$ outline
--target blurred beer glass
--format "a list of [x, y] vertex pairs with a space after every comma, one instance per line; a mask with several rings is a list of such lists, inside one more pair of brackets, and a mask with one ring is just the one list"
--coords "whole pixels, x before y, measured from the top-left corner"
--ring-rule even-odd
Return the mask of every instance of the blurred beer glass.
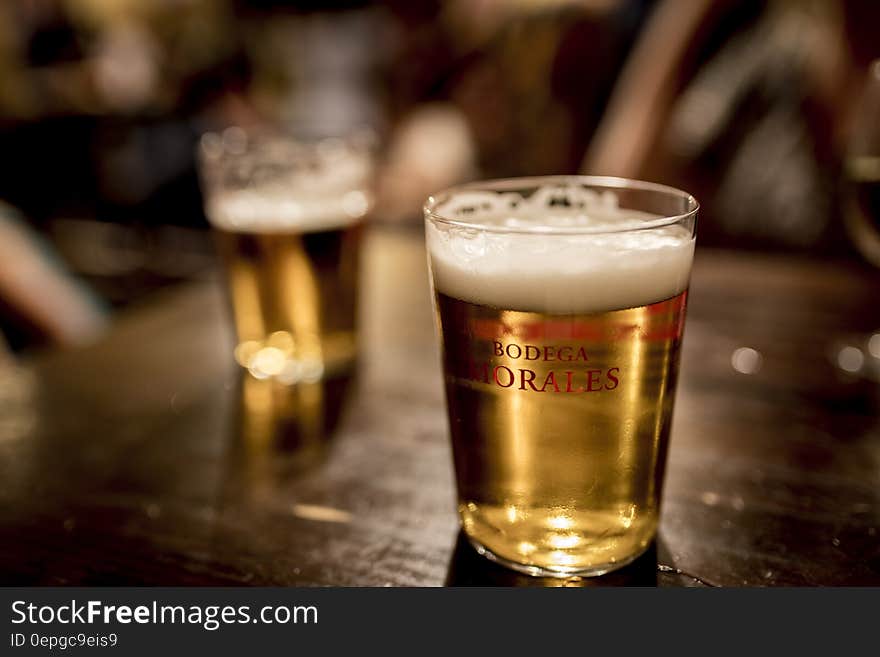
[[624, 179], [568, 176], [493, 181], [454, 188], [430, 198], [425, 207], [427, 243], [444, 368], [446, 396], [458, 490], [458, 508], [464, 531], [482, 555], [532, 575], [598, 575], [626, 564], [646, 550], [655, 535], [676, 384], [698, 204], [690, 194], [667, 187]]
[[352, 369], [357, 355], [356, 304], [362, 220], [370, 209], [373, 162], [372, 135], [364, 131], [339, 138], [301, 139], [285, 133], [249, 132], [231, 127], [222, 133], [206, 133], [200, 141], [199, 162], [207, 215], [215, 231], [217, 244], [226, 269], [237, 337], [234, 358], [256, 378], [275, 380], [285, 384], [311, 383]]

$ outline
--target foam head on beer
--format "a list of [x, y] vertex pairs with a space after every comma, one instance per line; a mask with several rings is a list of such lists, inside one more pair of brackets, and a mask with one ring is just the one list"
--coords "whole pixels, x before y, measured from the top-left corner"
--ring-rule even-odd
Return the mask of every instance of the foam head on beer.
[[[435, 288], [444, 294], [477, 304], [509, 309], [553, 313], [587, 313], [642, 306], [677, 295], [687, 287], [694, 249], [693, 232], [652, 213], [621, 207], [614, 191], [599, 192], [576, 185], [546, 185], [527, 197], [514, 192], [459, 191], [440, 200], [431, 208], [432, 214], [454, 222], [428, 221], [427, 236]], [[471, 230], [462, 224], [480, 225]]]
[[371, 201], [369, 190], [372, 171], [372, 157], [369, 150], [342, 140], [332, 139], [301, 143], [281, 138], [251, 138], [233, 131], [233, 138], [211, 134], [202, 138], [202, 150], [205, 160], [215, 160], [214, 182], [206, 199], [206, 212], [211, 223], [220, 230], [258, 232], [315, 232], [345, 227], [359, 221], [368, 211]]
[[369, 207], [369, 199], [365, 191], [357, 188], [346, 190], [336, 195], [326, 196], [310, 194], [299, 194], [292, 190], [254, 188], [220, 193], [208, 202], [208, 214], [212, 223], [216, 228], [232, 232], [246, 231], [251, 232], [281, 232], [294, 231], [302, 233], [323, 231], [346, 227], [362, 219]]

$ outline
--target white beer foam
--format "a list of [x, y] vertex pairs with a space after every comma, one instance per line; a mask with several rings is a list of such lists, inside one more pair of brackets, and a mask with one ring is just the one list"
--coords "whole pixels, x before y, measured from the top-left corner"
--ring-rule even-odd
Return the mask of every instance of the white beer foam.
[[[496, 232], [472, 229], [441, 222], [427, 221], [427, 241], [435, 288], [446, 295], [477, 304], [512, 310], [552, 313], [589, 313], [642, 306], [668, 299], [684, 291], [688, 284], [694, 249], [694, 239], [690, 231], [680, 225], [650, 226], [662, 217], [618, 207], [614, 192], [596, 193], [581, 187], [542, 188], [526, 200], [514, 193], [465, 192], [457, 195], [433, 210], [439, 216], [492, 227], [518, 229], [522, 232]], [[563, 207], [552, 202], [561, 192], [568, 201]], [[598, 232], [625, 228], [638, 229], [627, 232]], [[567, 232], [587, 229], [591, 234]]]
[[356, 223], [367, 213], [372, 202], [370, 184], [373, 168], [372, 156], [367, 152], [353, 152], [345, 142], [328, 138], [314, 144], [302, 144], [282, 139], [270, 139], [253, 143], [253, 152], [245, 151], [237, 158], [222, 159], [222, 153], [215, 153], [217, 174], [220, 180], [234, 179], [238, 186], [209, 185], [205, 209], [210, 222], [218, 228], [230, 231], [265, 232], [311, 232], [336, 229]]
[[232, 232], [282, 232], [286, 231], [311, 232], [337, 229], [351, 225], [361, 220], [369, 208], [370, 198], [365, 191], [355, 189], [334, 194], [320, 195], [295, 194], [285, 190], [252, 188], [218, 193], [207, 201], [206, 212], [210, 221], [215, 227]]

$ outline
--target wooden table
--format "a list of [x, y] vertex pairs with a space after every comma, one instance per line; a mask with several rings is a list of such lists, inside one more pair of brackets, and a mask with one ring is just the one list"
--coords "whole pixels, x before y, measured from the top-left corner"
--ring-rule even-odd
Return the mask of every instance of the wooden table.
[[[357, 381], [285, 392], [240, 376], [229, 355], [231, 340], [221, 288], [214, 278], [160, 295], [151, 304], [123, 316], [105, 340], [87, 349], [46, 355], [0, 372], [0, 584], [51, 585], [457, 585], [799, 585], [880, 584], [880, 434], [878, 385], [847, 375], [833, 365], [835, 341], [849, 333], [880, 327], [879, 275], [853, 265], [702, 250], [696, 261], [659, 538], [648, 553], [627, 568], [598, 579], [540, 580], [514, 574], [477, 556], [458, 535], [451, 463], [421, 237], [416, 233], [374, 229], [366, 243], [363, 285], [362, 364]], [[732, 368], [732, 354], [745, 346], [762, 355], [760, 370], [748, 375]], [[757, 360], [750, 351], [743, 356], [746, 370]]]

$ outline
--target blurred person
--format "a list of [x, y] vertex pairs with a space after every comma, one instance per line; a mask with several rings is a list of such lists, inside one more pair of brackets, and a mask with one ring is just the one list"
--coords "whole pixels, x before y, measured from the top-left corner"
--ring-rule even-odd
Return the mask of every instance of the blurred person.
[[704, 202], [701, 242], [765, 248], [780, 247], [836, 252], [848, 251], [838, 219], [837, 182], [853, 108], [872, 57], [880, 55], [875, 26], [880, 23], [880, 5], [864, 0], [745, 1], [663, 0], [654, 10], [627, 61], [582, 165], [583, 172], [646, 178], [686, 187]]

